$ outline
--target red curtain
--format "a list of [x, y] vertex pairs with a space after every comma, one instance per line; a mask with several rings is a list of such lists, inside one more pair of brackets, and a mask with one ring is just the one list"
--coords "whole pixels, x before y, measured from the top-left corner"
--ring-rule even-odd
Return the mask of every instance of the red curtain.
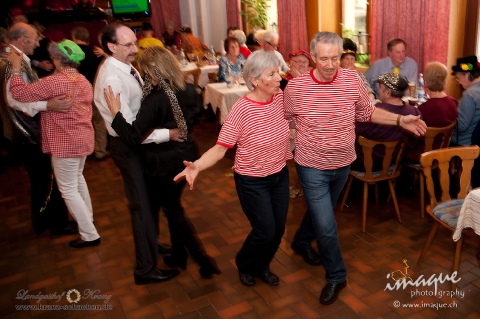
[[371, 0], [372, 12], [371, 57], [372, 62], [387, 56], [387, 43], [394, 38], [401, 38], [407, 42], [407, 55], [416, 61], [419, 68], [419, 72], [423, 72], [425, 66], [428, 62], [437, 61], [446, 64], [447, 60], [450, 5], [450, 0], [405, 0], [401, 1], [395, 0]]
[[278, 29], [280, 46], [277, 50], [286, 58], [291, 51], [304, 50], [309, 51], [305, 4], [305, 0], [277, 0], [278, 21]]
[[242, 27], [242, 21], [240, 13], [241, 9], [241, 1], [239, 0], [226, 0], [227, 22], [227, 27], [234, 26], [238, 27], [241, 31]]
[[178, 31], [181, 27], [181, 20], [179, 0], [162, 0], [160, 1], [156, 0], [150, 2], [151, 8], [151, 18], [150, 22], [153, 26], [155, 31], [155, 37], [162, 38], [162, 35], [165, 31], [165, 23], [168, 21], [172, 21], [175, 25], [175, 29]]

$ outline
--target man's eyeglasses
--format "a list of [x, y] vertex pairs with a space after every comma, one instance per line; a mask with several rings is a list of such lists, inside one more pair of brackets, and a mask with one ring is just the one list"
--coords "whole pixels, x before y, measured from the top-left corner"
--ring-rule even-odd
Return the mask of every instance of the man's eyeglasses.
[[292, 59], [291, 61], [296, 63], [303, 64], [309, 64], [310, 61], [308, 60], [304, 60], [302, 59], [298, 60], [294, 60]]
[[25, 37], [34, 41], [35, 42], [39, 42], [40, 41], [39, 37], [35, 37], [35, 38], [27, 36], [28, 35], [23, 35], [23, 37]]
[[273, 44], [268, 41], [264, 41], [267, 43], [271, 46], [275, 48], [276, 50], [279, 46], [279, 44]]
[[138, 42], [132, 42], [134, 43], [129, 43], [125, 44], [117, 43], [115, 44], [120, 45], [126, 47], [126, 48], [131, 49], [134, 47], [136, 47], [137, 43]]

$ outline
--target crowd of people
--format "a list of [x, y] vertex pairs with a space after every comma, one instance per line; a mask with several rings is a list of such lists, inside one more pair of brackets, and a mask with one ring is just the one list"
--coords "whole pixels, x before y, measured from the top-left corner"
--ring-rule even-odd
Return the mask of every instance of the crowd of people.
[[[269, 268], [284, 234], [289, 202], [289, 174], [287, 161], [293, 159], [308, 209], [290, 247], [309, 264], [324, 267], [326, 283], [319, 296], [321, 304], [332, 304], [346, 285], [347, 273], [340, 247], [334, 209], [352, 166], [361, 169], [363, 156], [356, 140], [360, 135], [371, 139], [389, 141], [409, 138], [404, 161], [417, 162], [424, 146], [420, 140], [428, 126], [442, 127], [459, 121], [451, 142], [457, 145], [470, 145], [480, 119], [480, 66], [475, 56], [459, 58], [452, 73], [465, 90], [459, 103], [444, 92], [449, 71], [441, 62], [430, 62], [425, 69], [425, 91], [430, 99], [417, 108], [402, 99], [410, 82], [417, 83], [418, 67], [414, 60], [406, 56], [407, 44], [401, 38], [388, 42], [388, 57], [375, 62], [364, 76], [355, 70], [356, 45], [332, 32], [318, 32], [311, 41], [309, 51], [299, 50], [288, 54], [288, 65], [278, 51], [279, 35], [272, 31], [257, 31], [255, 36], [261, 48], [253, 53], [245, 46], [246, 38], [244, 32], [230, 27], [223, 43], [224, 55], [219, 62], [218, 81], [225, 81], [226, 73], [243, 78], [249, 93], [236, 102], [221, 128], [216, 144], [201, 156], [190, 133], [201, 109], [201, 99], [194, 86], [188, 83], [176, 56], [180, 52], [188, 53], [208, 49], [185, 25], [178, 33], [172, 23], [167, 23], [163, 41], [156, 39], [152, 24], [144, 23], [140, 42], [130, 28], [120, 23], [111, 23], [100, 33], [101, 49], [91, 48], [88, 30], [79, 26], [72, 31], [71, 40], [46, 41], [47, 58], [30, 59], [40, 42], [41, 31], [24, 22], [15, 22], [6, 33], [5, 51], [0, 62], [0, 77], [5, 83], [5, 98], [0, 105], [4, 136], [20, 153], [31, 182], [31, 210], [34, 230], [38, 235], [48, 228], [54, 236], [79, 233], [80, 238], [70, 242], [70, 246], [77, 249], [100, 244], [100, 236], [94, 225], [94, 213], [83, 171], [86, 157], [93, 153], [100, 159], [110, 156], [120, 171], [130, 206], [136, 261], [133, 278], [138, 285], [168, 281], [181, 273], [176, 268], [186, 269], [188, 254], [198, 263], [200, 275], [206, 279], [221, 273], [216, 261], [208, 255], [181, 203], [182, 192], [188, 182], [191, 191], [200, 172], [211, 167], [226, 155], [227, 150], [236, 147], [233, 167], [235, 186], [242, 209], [252, 228], [235, 259], [240, 281], [245, 286], [254, 286], [257, 278], [272, 286], [278, 285], [281, 279]], [[160, 208], [168, 220], [171, 246], [158, 242]], [[158, 253], [167, 254], [163, 261], [170, 269], [157, 269]], [[39, 81], [33, 67], [49, 69]], [[376, 156], [379, 163], [382, 156], [380, 151]], [[68, 211], [75, 222], [68, 221]]]

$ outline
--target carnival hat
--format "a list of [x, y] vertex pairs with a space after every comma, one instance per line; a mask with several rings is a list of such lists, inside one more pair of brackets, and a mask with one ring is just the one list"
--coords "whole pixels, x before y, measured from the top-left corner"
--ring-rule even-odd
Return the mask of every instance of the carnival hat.
[[401, 91], [399, 92], [405, 91], [408, 87], [408, 79], [404, 76], [400, 74], [391, 73], [387, 73], [387, 74], [380, 75], [374, 82], [382, 83], [389, 88], [396, 91]]
[[294, 57], [297, 56], [302, 55], [308, 58], [309, 59], [310, 59], [310, 55], [307, 51], [301, 50], [297, 51], [291, 52], [288, 54], [288, 60], [290, 60]]
[[469, 72], [480, 71], [480, 64], [478, 61], [476, 56], [468, 56], [466, 57], [458, 58], [456, 62], [456, 65], [452, 66], [452, 75], [455, 75], [456, 72]]

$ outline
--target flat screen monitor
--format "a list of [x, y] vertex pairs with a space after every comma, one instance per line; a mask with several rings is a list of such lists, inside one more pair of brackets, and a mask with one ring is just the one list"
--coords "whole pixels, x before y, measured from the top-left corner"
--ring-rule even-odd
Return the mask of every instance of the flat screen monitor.
[[149, 0], [112, 0], [112, 11], [115, 16], [127, 17], [138, 18], [143, 17], [147, 17], [150, 15]]

